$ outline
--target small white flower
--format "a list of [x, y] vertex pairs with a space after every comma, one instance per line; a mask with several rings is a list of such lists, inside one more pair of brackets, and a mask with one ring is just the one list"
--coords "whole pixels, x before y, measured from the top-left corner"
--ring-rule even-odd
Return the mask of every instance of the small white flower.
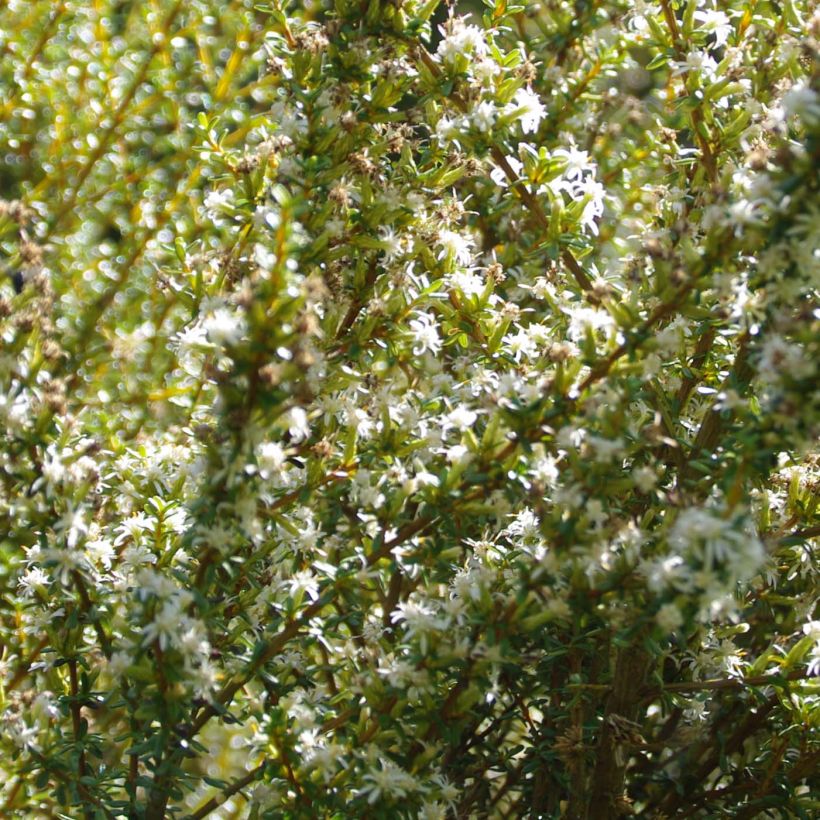
[[656, 621], [661, 629], [668, 633], [672, 633], [681, 627], [684, 622], [684, 618], [678, 607], [672, 603], [667, 603], [662, 606], [656, 614]]
[[211, 343], [221, 347], [236, 344], [242, 337], [246, 330], [244, 317], [234, 311], [224, 308], [219, 308], [203, 320], [202, 325], [206, 332]]
[[450, 464], [458, 465], [467, 463], [472, 457], [472, 455], [466, 446], [459, 444], [445, 449], [444, 452], [445, 457]]
[[480, 58], [487, 54], [488, 47], [481, 29], [473, 25], [465, 25], [463, 19], [457, 18], [450, 22], [451, 29], [449, 33], [444, 25], [439, 29], [443, 36], [436, 52], [444, 62], [451, 63], [455, 62], [458, 57], [470, 54]]
[[815, 125], [820, 123], [820, 96], [804, 82], [792, 86], [782, 99], [782, 107], [786, 116], [795, 116], [802, 120], [808, 125]]
[[580, 180], [589, 173], [595, 174], [596, 167], [593, 161], [591, 160], [587, 151], [577, 149], [575, 146], [571, 145], [567, 149], [562, 148], [556, 149], [552, 155], [566, 160], [567, 164], [563, 172], [563, 176], [570, 181], [575, 181]]
[[722, 48], [727, 42], [729, 35], [735, 30], [728, 16], [722, 11], [710, 9], [705, 10], [697, 10], [694, 14], [694, 19], [700, 23], [699, 27], [701, 30], [715, 35], [715, 42], [709, 47], [716, 50]]
[[474, 242], [472, 238], [463, 234], [448, 230], [444, 230], [440, 232], [439, 241], [442, 247], [442, 251], [439, 255], [439, 259], [448, 256], [453, 257], [458, 264], [465, 265], [469, 265], [472, 260], [472, 249]]
[[379, 236], [380, 240], [383, 244], [383, 255], [386, 262], [396, 261], [405, 251], [405, 242], [401, 235], [396, 233], [390, 226], [382, 226], [379, 231]]
[[296, 444], [309, 438], [311, 432], [306, 411], [300, 407], [293, 407], [287, 415], [286, 423], [288, 424], [288, 431], [292, 439]]
[[309, 570], [304, 570], [296, 573], [282, 582], [282, 585], [288, 589], [288, 593], [293, 596], [303, 591], [311, 601], [317, 600], [319, 592], [319, 579]]
[[435, 355], [439, 353], [442, 348], [442, 343], [438, 331], [436, 320], [430, 313], [418, 313], [416, 319], [409, 321], [409, 327], [412, 334], [414, 343], [413, 350], [414, 355], [421, 355], [428, 351]]
[[178, 599], [166, 600], [162, 606], [158, 608], [151, 623], [143, 628], [143, 645], [148, 646], [157, 641], [161, 649], [165, 650], [179, 639], [182, 629], [184, 618]]
[[761, 381], [767, 384], [778, 384], [784, 376], [799, 379], [811, 376], [816, 367], [799, 346], [786, 341], [783, 337], [777, 334], [772, 334], [763, 343], [758, 365], [758, 371]]
[[22, 574], [18, 581], [18, 587], [23, 597], [31, 597], [38, 591], [44, 591], [51, 580], [50, 576], [39, 567], [33, 567]]
[[418, 789], [418, 785], [413, 777], [407, 772], [388, 760], [382, 760], [380, 769], [373, 767], [364, 775], [363, 780], [366, 784], [359, 793], [368, 795], [368, 802], [371, 806], [378, 801], [390, 798], [398, 798], [405, 797], [408, 793]]
[[674, 61], [669, 64], [673, 67], [673, 76], [679, 76], [687, 74], [691, 72], [700, 72], [707, 78], [711, 79], [715, 74], [718, 65], [714, 58], [706, 51], [691, 50], [686, 56], [685, 61]]
[[407, 638], [411, 638], [415, 635], [446, 628], [447, 622], [437, 616], [436, 612], [432, 607], [409, 600], [399, 604], [391, 614], [391, 622], [395, 624], [403, 622]]
[[484, 133], [488, 133], [491, 131], [496, 119], [496, 109], [493, 102], [485, 101], [478, 104], [471, 114], [471, 120], [476, 129]]
[[233, 189], [229, 188], [211, 191], [204, 197], [204, 204], [208, 217], [213, 220], [216, 224], [221, 224], [221, 217], [227, 211], [233, 210], [234, 202], [234, 194]]
[[521, 88], [516, 92], [513, 102], [509, 105], [513, 110], [517, 110], [519, 114], [522, 131], [526, 134], [536, 132], [540, 124], [546, 113], [546, 109], [537, 94], [529, 89]]
[[802, 632], [808, 637], [812, 638], [813, 640], [820, 641], [820, 620], [813, 620], [805, 623], [802, 627]]
[[133, 662], [132, 656], [130, 652], [125, 650], [114, 651], [107, 663], [107, 668], [112, 677], [117, 678], [121, 678], [126, 672], [128, 668]]
[[632, 473], [632, 478], [639, 490], [644, 493], [648, 493], [658, 484], [658, 475], [653, 467], [645, 466], [634, 469]]
[[261, 477], [266, 480], [272, 476], [281, 474], [286, 461], [286, 454], [284, 448], [279, 444], [275, 442], [266, 442], [259, 446], [256, 451], [257, 464], [259, 468], [259, 472]]
[[477, 418], [477, 413], [463, 405], [459, 405], [447, 415], [445, 425], [449, 429], [455, 429], [461, 432], [471, 428], [474, 424]]
[[516, 537], [524, 541], [533, 539], [540, 538], [540, 522], [538, 518], [532, 510], [528, 508], [524, 508], [517, 514], [512, 522], [508, 525], [503, 534], [510, 536]]
[[65, 533], [66, 545], [70, 551], [74, 549], [78, 543], [88, 532], [88, 525], [85, 514], [82, 508], [74, 509], [68, 508], [55, 525], [57, 531]]
[[153, 521], [144, 513], [140, 512], [132, 515], [121, 522], [115, 532], [117, 534], [113, 545], [118, 546], [130, 539], [135, 543], [139, 542], [143, 533], [151, 531], [154, 527]]

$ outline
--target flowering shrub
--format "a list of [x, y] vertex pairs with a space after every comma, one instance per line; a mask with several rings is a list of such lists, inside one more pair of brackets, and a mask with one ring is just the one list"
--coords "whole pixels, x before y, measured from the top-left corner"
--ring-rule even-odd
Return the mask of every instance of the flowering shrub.
[[811, 817], [818, 809], [820, 631], [817, 615], [818, 455], [820, 78], [817, 67], [820, 18], [808, 2], [522, 2], [446, 8], [436, 0], [341, 0], [255, 7], [249, 2], [6, 2], [2, 11], [0, 368], [2, 817], [250, 818], [643, 817]]

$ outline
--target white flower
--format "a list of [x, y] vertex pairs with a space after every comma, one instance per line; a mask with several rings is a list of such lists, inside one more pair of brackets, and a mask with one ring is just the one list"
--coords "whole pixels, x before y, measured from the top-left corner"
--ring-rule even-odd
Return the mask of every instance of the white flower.
[[451, 21], [451, 32], [447, 32], [446, 27], [442, 26], [439, 29], [443, 36], [436, 52], [444, 62], [451, 63], [455, 62], [459, 56], [471, 54], [477, 57], [482, 57], [487, 54], [488, 48], [483, 31], [474, 25], [465, 25], [463, 19], [457, 18]]
[[673, 67], [673, 76], [679, 76], [693, 72], [701, 72], [706, 77], [710, 79], [714, 76], [718, 65], [714, 58], [705, 51], [692, 50], [686, 56], [685, 61], [673, 61], [669, 64]]
[[596, 527], [601, 527], [608, 517], [603, 504], [601, 500], [596, 498], [588, 500], [585, 506], [585, 513], [592, 524]]
[[550, 282], [544, 277], [538, 277], [535, 282], [531, 287], [534, 296], [540, 299], [555, 299], [557, 295], [555, 285]]
[[805, 623], [802, 627], [802, 632], [808, 637], [812, 638], [813, 640], [820, 641], [820, 620], [813, 620]]
[[399, 604], [391, 614], [391, 622], [395, 624], [403, 621], [407, 638], [411, 638], [417, 634], [421, 634], [447, 627], [447, 621], [437, 617], [436, 612], [432, 607], [409, 600]]
[[405, 251], [405, 242], [401, 235], [396, 233], [390, 226], [382, 226], [379, 231], [379, 236], [380, 240], [383, 244], [383, 254], [385, 261], [389, 262], [398, 259]]
[[729, 35], [733, 32], [734, 28], [728, 16], [723, 11], [708, 9], [695, 11], [694, 15], [694, 19], [700, 23], [700, 29], [708, 33], [713, 33], [715, 36], [715, 42], [709, 48], [718, 49], [726, 45]]
[[725, 221], [727, 225], [734, 227], [736, 236], [741, 236], [744, 226], [760, 224], [763, 216], [762, 212], [762, 208], [765, 203], [760, 200], [751, 200], [744, 198], [739, 198], [728, 207]]
[[245, 320], [238, 312], [224, 308], [219, 308], [203, 319], [202, 325], [206, 332], [211, 343], [218, 346], [224, 346], [236, 344], [242, 337], [245, 332]]
[[435, 129], [436, 137], [441, 143], [445, 143], [452, 139], [457, 138], [462, 130], [466, 129], [466, 118], [461, 117], [453, 119], [443, 115], [438, 121]]
[[552, 486], [559, 477], [558, 460], [555, 456], [545, 455], [536, 460], [533, 464], [531, 472], [532, 476], [539, 482], [547, 487]]
[[90, 559], [95, 563], [100, 565], [105, 569], [110, 569], [115, 552], [114, 544], [108, 539], [99, 538], [98, 539], [90, 540], [85, 543], [85, 549]]
[[649, 466], [642, 466], [632, 471], [632, 478], [639, 490], [644, 493], [648, 493], [658, 484], [658, 476], [655, 470]]
[[524, 508], [517, 514], [512, 522], [508, 525], [503, 534], [521, 539], [522, 541], [540, 538], [540, 522], [538, 518], [532, 510], [528, 508]]
[[382, 759], [380, 768], [372, 768], [364, 775], [363, 780], [366, 784], [359, 793], [368, 795], [368, 803], [372, 805], [381, 799], [405, 797], [409, 792], [417, 790], [418, 785], [412, 776], [391, 761]]
[[813, 620], [804, 624], [802, 628], [803, 634], [814, 642], [809, 652], [808, 659], [807, 673], [810, 675], [817, 675], [820, 670], [820, 620]]
[[277, 260], [276, 254], [271, 251], [259, 242], [254, 245], [253, 259], [256, 265], [263, 271], [270, 271], [275, 267]]
[[795, 116], [801, 119], [808, 125], [815, 125], [820, 123], [820, 96], [805, 82], [793, 85], [782, 99], [782, 107], [786, 116]]
[[166, 650], [169, 646], [174, 645], [179, 638], [183, 627], [184, 617], [180, 607], [179, 599], [166, 600], [157, 610], [151, 623], [143, 628], [143, 645], [147, 646], [157, 641], [162, 650]]
[[672, 555], [660, 558], [644, 567], [649, 589], [655, 592], [660, 592], [670, 587], [683, 591], [689, 591], [692, 586], [691, 571], [680, 555]]
[[672, 547], [701, 561], [704, 569], [708, 574], [722, 564], [729, 572], [734, 581], [750, 578], [763, 561], [765, 554], [762, 544], [754, 532], [748, 531], [735, 519], [722, 517], [715, 512], [700, 508], [687, 508], [679, 514], [670, 532], [669, 541]]
[[538, 355], [538, 347], [535, 341], [527, 330], [523, 328], [519, 328], [516, 333], [510, 333], [505, 335], [502, 340], [506, 351], [519, 363], [522, 359], [532, 359]]
[[662, 606], [656, 614], [656, 621], [661, 629], [668, 633], [672, 633], [681, 627], [684, 622], [684, 618], [678, 607], [672, 603], [667, 603]]
[[306, 411], [300, 407], [293, 407], [288, 413], [286, 417], [286, 422], [288, 425], [288, 431], [293, 441], [298, 443], [303, 441], [310, 437], [310, 426], [308, 420]]
[[74, 549], [81, 538], [85, 536], [88, 531], [88, 524], [86, 520], [85, 511], [81, 508], [76, 509], [68, 508], [55, 525], [57, 531], [65, 533], [66, 545], [70, 551]]
[[580, 150], [571, 145], [568, 149], [561, 148], [557, 149], [553, 152], [553, 156], [565, 159], [567, 163], [562, 175], [569, 181], [581, 180], [588, 173], [594, 174], [596, 170], [595, 163], [591, 160], [587, 151]]
[[210, 191], [205, 197], [204, 204], [207, 216], [217, 224], [221, 224], [221, 217], [227, 211], [231, 211], [234, 205], [234, 192], [232, 188], [224, 188], [226, 189]]
[[614, 327], [614, 321], [607, 311], [595, 308], [582, 306], [574, 307], [563, 308], [570, 318], [568, 330], [569, 337], [574, 343], [583, 340], [588, 328], [594, 333], [600, 330], [609, 331]]
[[292, 576], [283, 580], [282, 585], [287, 588], [290, 595], [294, 596], [303, 591], [311, 601], [315, 601], [318, 597], [319, 587], [318, 578], [309, 570], [304, 570], [293, 574]]
[[[261, 205], [256, 208], [253, 215], [253, 220], [256, 227], [261, 229], [268, 228], [275, 230], [279, 227], [281, 220], [279, 212], [273, 207], [266, 205]], [[259, 265], [264, 268], [268, 268], [275, 264], [276, 256], [261, 245], [257, 244], [253, 252], [264, 260], [265, 264], [258, 258], [256, 260]]]
[[23, 597], [32, 597], [38, 590], [44, 592], [51, 580], [50, 576], [39, 567], [33, 567], [22, 574], [18, 581], [18, 587]]
[[445, 457], [450, 464], [457, 465], [465, 464], [472, 459], [472, 455], [466, 446], [459, 444], [450, 447], [443, 450]]
[[456, 288], [467, 297], [479, 296], [484, 292], [485, 284], [481, 277], [472, 270], [456, 270], [449, 278], [451, 285]]
[[522, 130], [525, 134], [530, 133], [535, 133], [546, 113], [546, 109], [537, 94], [529, 89], [521, 88], [516, 92], [513, 102], [509, 104], [511, 109], [518, 111]]
[[430, 313], [418, 313], [416, 319], [409, 321], [409, 327], [412, 334], [414, 343], [413, 350], [414, 355], [421, 355], [428, 351], [435, 355], [439, 353], [442, 347], [442, 343], [438, 333], [437, 324], [435, 319]]
[[372, 435], [375, 429], [375, 424], [373, 420], [366, 410], [352, 405], [345, 408], [343, 416], [345, 425], [355, 429], [357, 438], [367, 439]]
[[112, 677], [117, 678], [121, 678], [126, 672], [128, 668], [133, 662], [132, 655], [129, 651], [123, 650], [114, 651], [106, 665], [108, 670]]
[[139, 512], [132, 515], [121, 522], [115, 531], [116, 535], [114, 545], [118, 546], [130, 539], [136, 543], [139, 542], [142, 533], [149, 532], [154, 528], [154, 524], [150, 517], [143, 513]]
[[623, 452], [624, 444], [621, 439], [606, 439], [602, 437], [594, 436], [589, 436], [588, 441], [594, 451], [594, 459], [597, 463], [606, 464], [611, 463], [619, 455]]
[[581, 226], [586, 230], [597, 236], [598, 232], [597, 220], [604, 212], [605, 187], [590, 177], [575, 184], [572, 189], [573, 196], [581, 198], [587, 198], [580, 220]]
[[456, 262], [462, 265], [469, 265], [472, 260], [472, 255], [471, 250], [474, 244], [473, 238], [450, 230], [442, 230], [439, 235], [439, 242], [442, 247], [442, 251], [439, 255], [439, 258], [450, 256], [454, 258]]
[[494, 77], [501, 73], [501, 68], [492, 58], [481, 58], [472, 62], [471, 70], [473, 75], [481, 84], [485, 85], [489, 84]]
[[496, 119], [496, 109], [493, 103], [488, 101], [480, 102], [473, 111], [471, 115], [471, 120], [474, 126], [480, 131], [484, 133], [489, 133]]
[[453, 428], [462, 432], [472, 427], [477, 418], [477, 413], [469, 409], [463, 405], [459, 405], [447, 415], [445, 425], [448, 430]]
[[758, 364], [758, 371], [760, 379], [766, 384], [778, 384], [784, 376], [797, 379], [805, 378], [813, 374], [815, 366], [799, 346], [788, 342], [781, 336], [777, 334], [771, 334], [763, 344]]
[[284, 448], [279, 444], [275, 442], [266, 442], [259, 446], [256, 451], [256, 457], [260, 475], [265, 481], [272, 476], [281, 474], [286, 461], [286, 454]]

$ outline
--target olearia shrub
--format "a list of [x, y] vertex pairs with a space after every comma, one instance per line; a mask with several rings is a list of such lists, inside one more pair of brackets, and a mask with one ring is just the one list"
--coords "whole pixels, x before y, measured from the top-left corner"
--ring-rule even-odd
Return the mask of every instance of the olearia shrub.
[[320, 0], [296, 2], [7, 2], [0, 7], [0, 810], [2, 818], [618, 818], [812, 818], [820, 808], [818, 557], [820, 286], [820, 134], [819, 15], [808, 0], [606, 2], [591, 0], [441, 5], [437, 0]]

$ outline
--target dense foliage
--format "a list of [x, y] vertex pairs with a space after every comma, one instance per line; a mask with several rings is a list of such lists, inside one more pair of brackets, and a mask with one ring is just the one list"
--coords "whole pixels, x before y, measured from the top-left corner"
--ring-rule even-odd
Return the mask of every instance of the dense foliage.
[[250, 1], [4, 0], [0, 15], [0, 817], [188, 818], [817, 817], [820, 630], [817, 608], [820, 202], [820, 15], [807, 0], [611, 2], [555, 0], [446, 7], [437, 0], [338, 0], [256, 6]]

